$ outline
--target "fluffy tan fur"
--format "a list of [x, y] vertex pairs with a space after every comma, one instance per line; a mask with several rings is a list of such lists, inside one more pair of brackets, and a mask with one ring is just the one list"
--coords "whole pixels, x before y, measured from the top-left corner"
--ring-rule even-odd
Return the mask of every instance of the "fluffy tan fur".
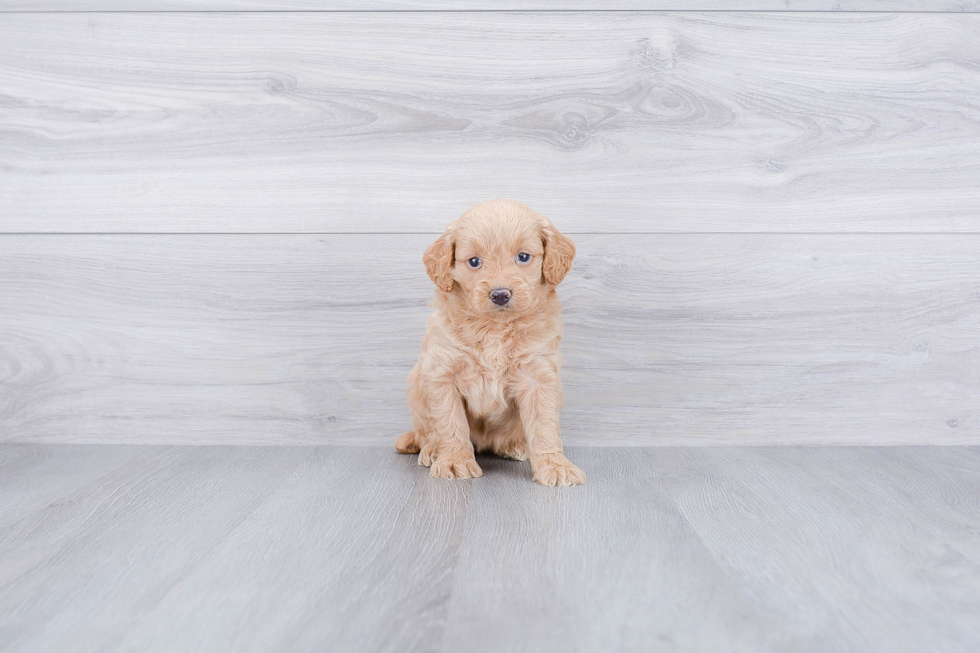
[[[419, 453], [419, 464], [430, 466], [433, 478], [471, 478], [483, 475], [473, 453], [479, 451], [531, 462], [534, 479], [545, 486], [583, 484], [587, 476], [564, 456], [560, 435], [559, 415], [562, 401], [559, 348], [562, 331], [559, 302], [555, 289], [570, 269], [575, 250], [573, 243], [556, 229], [548, 219], [517, 201], [493, 200], [471, 207], [428, 248], [423, 257], [427, 272], [437, 288], [419, 360], [408, 378], [408, 401], [415, 427], [398, 438], [395, 447], [401, 453]], [[512, 298], [502, 307], [491, 301], [491, 290], [508, 288]], [[468, 261], [479, 258], [479, 266], [474, 269]], [[518, 256], [523, 252], [531, 256], [525, 263]]]

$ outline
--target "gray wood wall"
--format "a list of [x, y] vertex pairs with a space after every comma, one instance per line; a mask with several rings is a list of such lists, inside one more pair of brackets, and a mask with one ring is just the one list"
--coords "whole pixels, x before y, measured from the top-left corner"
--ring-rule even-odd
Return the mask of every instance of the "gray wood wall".
[[494, 12], [467, 0], [346, 2], [341, 0], [152, 0], [133, 8], [121, 0], [0, 0], [0, 441], [192, 443], [390, 443], [408, 424], [403, 381], [417, 354], [432, 289], [419, 259], [427, 243], [470, 204], [494, 197], [519, 198], [550, 216], [579, 246], [579, 258], [560, 291], [567, 311], [565, 440], [571, 444], [792, 443], [980, 443], [980, 14], [980, 3], [948, 0], [832, 1], [704, 0], [697, 2], [539, 0], [497, 4]]

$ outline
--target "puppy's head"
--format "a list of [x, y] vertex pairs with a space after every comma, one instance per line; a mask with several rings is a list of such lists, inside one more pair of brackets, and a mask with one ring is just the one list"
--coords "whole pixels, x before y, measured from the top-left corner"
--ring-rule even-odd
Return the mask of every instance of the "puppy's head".
[[429, 277], [444, 292], [458, 294], [471, 311], [498, 316], [516, 315], [539, 309], [553, 288], [560, 283], [569, 270], [575, 253], [574, 244], [556, 229], [548, 219], [519, 202], [508, 200], [493, 200], [475, 205], [449, 226], [444, 234], [428, 247], [423, 258]]

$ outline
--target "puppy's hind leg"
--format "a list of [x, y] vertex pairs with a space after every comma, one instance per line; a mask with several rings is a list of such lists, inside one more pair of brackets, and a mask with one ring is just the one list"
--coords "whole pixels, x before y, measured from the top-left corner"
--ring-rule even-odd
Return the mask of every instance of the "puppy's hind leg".
[[500, 457], [520, 461], [528, 460], [530, 452], [522, 423], [516, 407], [510, 410], [501, 420], [488, 429], [481, 442], [481, 450], [488, 450]]
[[419, 453], [420, 449], [414, 431], [407, 431], [397, 438], [395, 445], [396, 451], [403, 454], [414, 454]]
[[415, 431], [408, 431], [400, 436], [396, 441], [395, 448], [399, 453], [408, 454], [419, 454], [418, 460], [418, 464], [426, 467], [431, 466], [436, 452], [435, 447], [431, 444], [427, 444], [425, 438], [417, 435]]

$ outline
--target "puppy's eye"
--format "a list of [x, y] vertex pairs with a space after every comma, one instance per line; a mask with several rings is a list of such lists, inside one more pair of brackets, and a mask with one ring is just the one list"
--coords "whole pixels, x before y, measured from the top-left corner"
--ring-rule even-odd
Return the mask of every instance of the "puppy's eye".
[[530, 253], [525, 252], [521, 252], [517, 255], [517, 259], [519, 263], [526, 263], [530, 261], [531, 257]]
[[467, 263], [471, 268], [475, 269], [479, 268], [482, 264], [481, 259], [477, 257], [473, 257], [468, 259]]

